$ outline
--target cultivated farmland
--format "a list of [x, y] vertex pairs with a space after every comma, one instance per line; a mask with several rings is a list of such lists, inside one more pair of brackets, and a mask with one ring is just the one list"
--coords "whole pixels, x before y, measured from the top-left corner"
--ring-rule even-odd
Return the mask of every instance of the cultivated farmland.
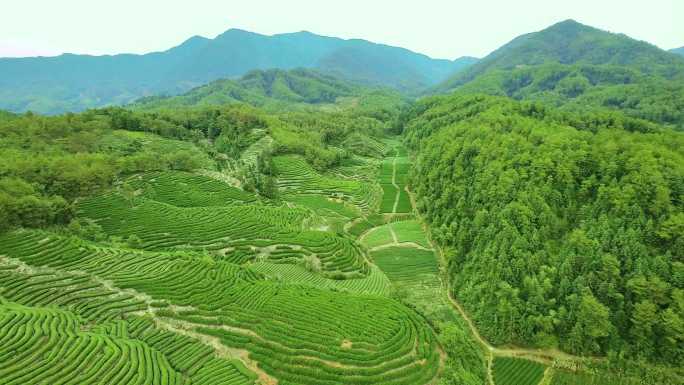
[[493, 374], [496, 385], [538, 385], [542, 378], [544, 373], [544, 366], [538, 363], [529, 360], [505, 357], [495, 357], [493, 363]]

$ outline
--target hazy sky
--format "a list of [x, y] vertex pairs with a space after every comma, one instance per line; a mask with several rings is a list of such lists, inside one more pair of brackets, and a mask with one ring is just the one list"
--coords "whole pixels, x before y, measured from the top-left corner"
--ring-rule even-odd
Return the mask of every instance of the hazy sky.
[[551, 24], [569, 18], [610, 31], [623, 33], [666, 49], [684, 46], [684, 0], [469, 0], [336, 0], [247, 0], [243, 1], [225, 0], [3, 0], [0, 21], [0, 56], [20, 56], [53, 55], [65, 52], [96, 54], [137, 53], [164, 50], [177, 45], [194, 34], [212, 38], [230, 28], [239, 28], [265, 34], [306, 30], [323, 35], [364, 39], [403, 47], [435, 57], [452, 59], [464, 55], [483, 56], [520, 34], [542, 29]]

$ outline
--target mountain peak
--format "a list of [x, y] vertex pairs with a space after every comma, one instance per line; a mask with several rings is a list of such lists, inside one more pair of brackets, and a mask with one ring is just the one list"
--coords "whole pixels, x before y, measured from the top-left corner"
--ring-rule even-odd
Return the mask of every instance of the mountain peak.
[[216, 37], [215, 40], [230, 38], [251, 37], [258, 36], [263, 36], [263, 35], [253, 32], [237, 28], [230, 28]]
[[603, 31], [598, 29], [578, 22], [572, 19], [568, 19], [552, 25], [541, 31], [529, 35], [545, 36], [543, 35], [554, 35], [558, 38], [563, 39], [573, 39], [581, 34], [602, 33], [608, 34], [610, 32]]
[[567, 19], [562, 21], [561, 21], [554, 24], [547, 28], [562, 27], [589, 27], [573, 19]]
[[625, 35], [613, 33], [582, 24], [569, 18], [539, 31], [519, 36], [475, 64], [466, 71], [455, 75], [440, 86], [440, 89], [447, 90], [458, 87], [489, 71], [496, 70], [508, 70], [522, 66], [532, 66], [553, 63], [564, 65], [613, 65], [626, 66], [640, 72], [651, 73], [662, 71], [671, 73], [673, 66], [681, 66], [673, 55], [669, 54], [650, 44], [630, 38]]
[[197, 35], [195, 35], [184, 41], [181, 45], [182, 46], [195, 46], [205, 44], [212, 40], [205, 37]]

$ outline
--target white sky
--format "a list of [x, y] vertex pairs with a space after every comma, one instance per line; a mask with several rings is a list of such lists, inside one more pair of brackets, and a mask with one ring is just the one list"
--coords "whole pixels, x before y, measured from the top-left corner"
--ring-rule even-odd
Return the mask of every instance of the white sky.
[[164, 50], [177, 45], [194, 34], [212, 38], [231, 27], [267, 34], [305, 30], [324, 35], [348, 38], [363, 38], [371, 41], [404, 47], [433, 57], [453, 59], [465, 55], [481, 57], [521, 34], [542, 29], [556, 22], [571, 18], [583, 23], [650, 42], [664, 49], [684, 46], [684, 0], [469, 0], [327, 0], [189, 0], [2, 0], [0, 11], [0, 56], [54, 55], [65, 52], [94, 54], [137, 53]]

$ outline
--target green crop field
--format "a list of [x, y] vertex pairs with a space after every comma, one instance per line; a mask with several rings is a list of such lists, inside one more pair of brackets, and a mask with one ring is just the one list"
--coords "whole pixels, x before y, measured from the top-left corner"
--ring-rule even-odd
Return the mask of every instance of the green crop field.
[[505, 357], [495, 357], [493, 363], [493, 376], [496, 385], [538, 385], [544, 374], [545, 367], [539, 363], [529, 360]]
[[281, 264], [266, 262], [258, 262], [249, 265], [250, 270], [261, 273], [268, 277], [278, 281], [315, 287], [325, 288], [362, 294], [373, 294], [385, 296], [390, 295], [390, 282], [386, 275], [376, 266], [371, 266], [370, 272], [367, 277], [356, 279], [337, 280], [324, 278], [314, 272], [307, 270], [304, 266], [288, 264]]
[[371, 211], [379, 204], [378, 200], [380, 193], [376, 185], [353, 179], [347, 179], [320, 174], [301, 157], [297, 156], [279, 156], [272, 159], [278, 181], [278, 187], [282, 192], [292, 194], [319, 194], [329, 197], [339, 198], [349, 202], [364, 211]]
[[393, 211], [396, 198], [396, 195], [398, 191], [394, 185], [390, 184], [381, 184], [382, 192], [382, 197], [380, 205], [380, 213], [392, 213]]
[[239, 262], [262, 255], [270, 259], [281, 261], [295, 260], [310, 256], [314, 256], [321, 260], [323, 271], [329, 274], [350, 274], [360, 276], [367, 274], [368, 268], [356, 244], [334, 234], [322, 231], [306, 230], [303, 225], [309, 217], [306, 211], [283, 206], [249, 205], [235, 205], [216, 207], [180, 207], [142, 197], [135, 197], [131, 203], [119, 194], [108, 194], [79, 202], [79, 212], [82, 217], [97, 221], [106, 233], [126, 239], [134, 235], [140, 239], [140, 247], [146, 250], [209, 250], [222, 255], [226, 260]]
[[191, 207], [224, 206], [236, 203], [247, 203], [256, 201], [255, 196], [237, 188], [229, 186], [222, 182], [209, 177], [185, 172], [156, 172], [138, 175], [126, 181], [138, 193], [149, 199], [180, 207]]
[[[219, 338], [223, 343], [236, 349], [246, 349], [265, 371], [285, 384], [316, 384], [323, 378], [343, 378], [353, 373], [360, 383], [412, 384], [425, 382], [434, 376], [439, 358], [432, 333], [416, 314], [389, 299], [376, 296], [388, 292], [382, 277], [376, 270], [365, 282], [359, 281], [356, 291], [376, 293], [369, 297], [337, 294], [308, 285], [283, 285], [288, 280], [272, 281], [256, 271], [226, 262], [213, 262], [186, 256], [182, 253], [146, 252], [100, 247], [78, 239], [55, 236], [41, 232], [18, 231], [4, 235], [0, 240], [0, 254], [6, 255], [0, 277], [4, 298], [32, 306], [67, 306], [87, 318], [99, 322], [111, 322], [127, 313], [130, 317], [150, 311], [170, 323], [179, 323], [201, 335]], [[289, 280], [309, 280], [305, 275]], [[355, 290], [352, 283], [345, 291], [349, 293]], [[337, 324], [335, 331], [324, 325]]]
[[[380, 205], [380, 213], [410, 213], [413, 209], [408, 195], [405, 190], [408, 178], [409, 162], [406, 156], [406, 151], [403, 146], [396, 144], [391, 154], [392, 156], [386, 158], [382, 161], [379, 173], [378, 180], [382, 188], [383, 193]], [[404, 154], [401, 156], [396, 154]]]
[[394, 239], [392, 235], [391, 228], [391, 224], [386, 224], [372, 229], [363, 237], [362, 242], [363, 245], [370, 249], [375, 247], [389, 244], [394, 243]]
[[418, 220], [405, 220], [394, 222], [391, 225], [398, 240], [398, 242], [412, 242], [425, 248], [429, 248], [431, 247], [428, 241], [424, 229]]
[[286, 201], [295, 203], [300, 206], [309, 208], [313, 210], [318, 214], [322, 216], [342, 217], [348, 219], [356, 218], [361, 215], [360, 210], [355, 206], [349, 204], [339, 199], [332, 198], [321, 195], [313, 194], [297, 194], [293, 195], [285, 195], [281, 198]]
[[433, 251], [417, 249], [409, 247], [389, 247], [372, 252], [373, 261], [383, 270], [392, 281], [400, 282], [404, 284], [420, 284], [428, 282], [432, 285], [437, 285], [440, 283], [434, 280], [438, 272], [438, 263]]
[[550, 385], [637, 385], [641, 383], [640, 381], [633, 378], [629, 378], [619, 377], [602, 374], [596, 374], [578, 373], [559, 370], [554, 370]]

